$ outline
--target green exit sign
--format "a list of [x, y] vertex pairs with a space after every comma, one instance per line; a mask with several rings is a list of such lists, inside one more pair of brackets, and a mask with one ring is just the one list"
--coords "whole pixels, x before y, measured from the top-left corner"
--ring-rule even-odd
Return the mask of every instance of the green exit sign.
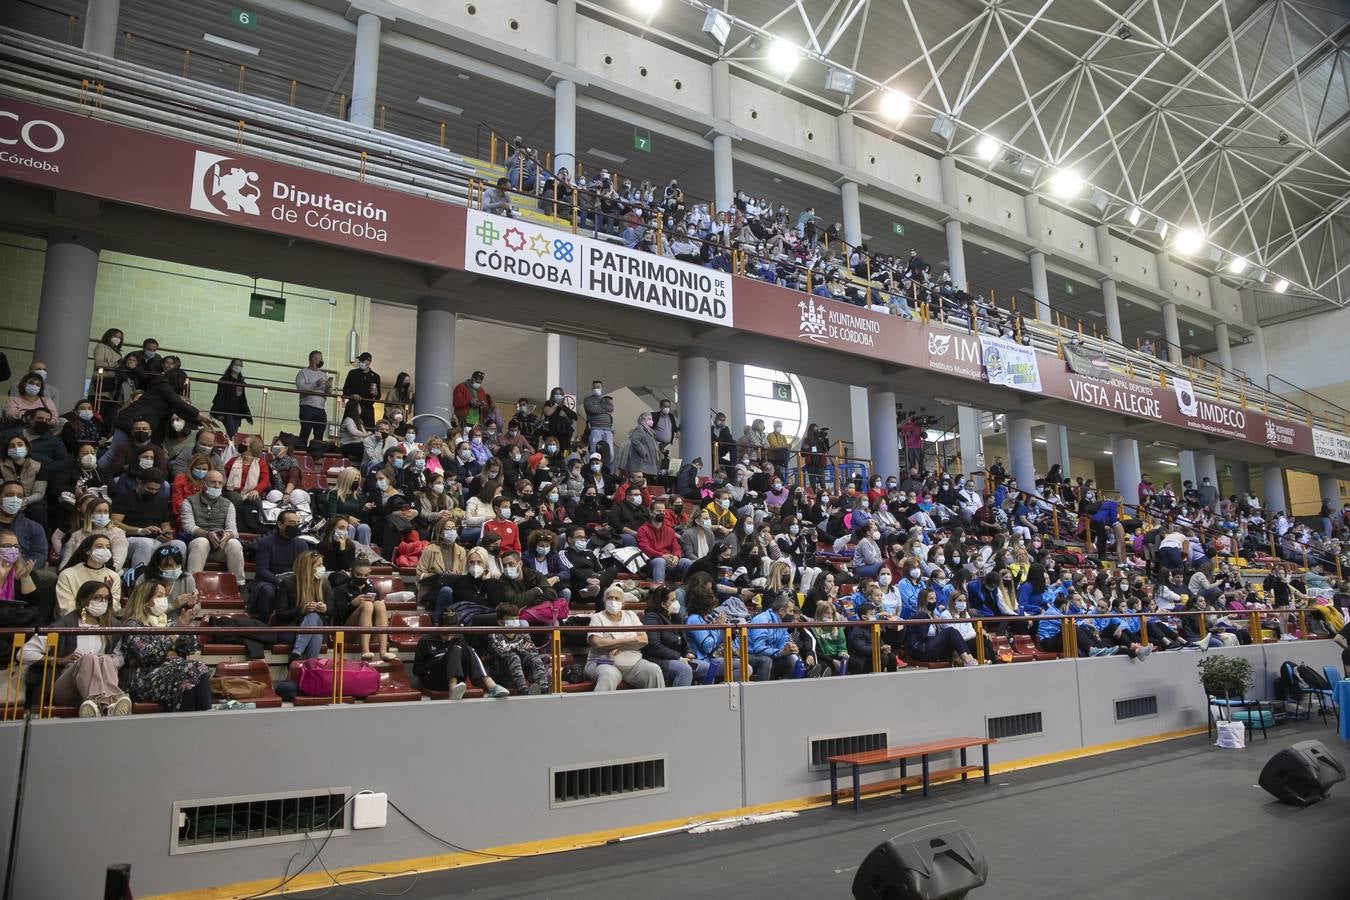
[[896, 222], [892, 222], [892, 230], [895, 235], [902, 236], [905, 234], [905, 227], [902, 223]]
[[650, 135], [643, 135], [635, 133], [634, 138], [634, 149], [643, 152], [651, 152], [651, 139]]
[[230, 13], [231, 22], [234, 26], [250, 29], [257, 29], [257, 16], [256, 12], [236, 7], [232, 7]]
[[285, 322], [286, 299], [282, 297], [253, 293], [250, 297], [249, 312], [249, 317], [279, 322]]

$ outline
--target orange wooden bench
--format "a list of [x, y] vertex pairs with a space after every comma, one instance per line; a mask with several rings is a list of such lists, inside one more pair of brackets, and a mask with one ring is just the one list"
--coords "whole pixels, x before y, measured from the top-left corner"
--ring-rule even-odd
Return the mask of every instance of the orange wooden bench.
[[[870, 789], [885, 790], [898, 787], [903, 795], [910, 786], [922, 785], [923, 796], [928, 796], [931, 779], [959, 775], [962, 782], [967, 782], [969, 774], [982, 772], [985, 785], [990, 781], [988, 747], [996, 740], [984, 738], [963, 737], [887, 749], [832, 756], [828, 758], [830, 769], [831, 805], [837, 806], [841, 796], [852, 795], [852, 810], [859, 811], [861, 790], [860, 773], [863, 767], [900, 763], [901, 778], [867, 785]], [[930, 772], [929, 756], [960, 750], [960, 766]], [[838, 787], [838, 768], [840, 764], [852, 766], [852, 787]], [[982, 749], [982, 766], [967, 765], [967, 749], [977, 746]], [[921, 759], [922, 775], [908, 775], [907, 761], [916, 757]]]

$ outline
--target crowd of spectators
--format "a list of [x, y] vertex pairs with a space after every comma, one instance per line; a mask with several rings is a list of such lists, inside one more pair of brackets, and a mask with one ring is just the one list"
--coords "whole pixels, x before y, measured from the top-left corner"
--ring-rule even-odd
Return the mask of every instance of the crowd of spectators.
[[[1032, 485], [1018, 485], [999, 461], [971, 476], [926, 470], [921, 434], [908, 418], [896, 430], [910, 451], [901, 475], [856, 480], [825, 472], [829, 438], [813, 424], [800, 445], [759, 419], [734, 436], [722, 412], [703, 422], [683, 420], [667, 400], [623, 428], [600, 380], [581, 401], [555, 387], [544, 400], [498, 404], [479, 370], [454, 387], [450, 433], [419, 435], [411, 415], [412, 386], [405, 374], [384, 394], [370, 354], [362, 353], [338, 392], [345, 410], [333, 428], [310, 399], [330, 399], [333, 383], [317, 350], [296, 376], [300, 421], [309, 434], [262, 436], [236, 430], [249, 419], [241, 363], [232, 361], [207, 411], [191, 404], [181, 366], [151, 339], [123, 357], [120, 331], [104, 335], [90, 396], [63, 404], [46, 389], [46, 365], [36, 360], [6, 401], [0, 491], [0, 616], [12, 626], [178, 625], [183, 635], [119, 639], [65, 635], [58, 649], [57, 697], [86, 715], [127, 714], [135, 701], [188, 710], [211, 705], [207, 668], [193, 659], [204, 614], [193, 576], [213, 564], [233, 575], [257, 624], [386, 626], [391, 602], [417, 600], [440, 625], [502, 628], [487, 638], [430, 633], [415, 654], [418, 677], [459, 697], [475, 682], [490, 696], [556, 690], [530, 627], [565, 622], [590, 624], [584, 662], [565, 674], [600, 690], [712, 682], [742, 663], [755, 679], [845, 675], [917, 664], [973, 665], [1006, 660], [995, 638], [1026, 633], [1048, 652], [1067, 650], [1058, 614], [1085, 614], [1075, 625], [1080, 654], [1132, 656], [1253, 641], [1250, 613], [1283, 638], [1342, 631], [1348, 596], [1339, 573], [1350, 510], [1325, 506], [1311, 524], [1262, 507], [1252, 494], [1222, 498], [1212, 483], [1139, 484], [1142, 505], [1132, 509], [1054, 466]], [[715, 456], [671, 463], [670, 448], [682, 428], [708, 428]], [[1275, 551], [1264, 585], [1249, 585], [1232, 562]], [[365, 660], [398, 658], [385, 635], [362, 635], [357, 653]], [[407, 571], [406, 592], [376, 591], [373, 564]], [[290, 642], [296, 661], [318, 656], [321, 638], [299, 634]], [[31, 664], [45, 651], [37, 636], [22, 654]], [[725, 642], [727, 625], [747, 626], [744, 641]], [[696, 627], [645, 633], [622, 629], [673, 624]], [[1203, 631], [1180, 610], [1210, 613]], [[961, 619], [993, 617], [981, 631]]]

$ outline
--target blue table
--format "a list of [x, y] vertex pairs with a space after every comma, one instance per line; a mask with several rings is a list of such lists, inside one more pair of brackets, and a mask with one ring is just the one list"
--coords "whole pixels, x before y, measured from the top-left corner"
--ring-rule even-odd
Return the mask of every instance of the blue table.
[[1343, 679], [1337, 683], [1335, 692], [1336, 702], [1339, 712], [1339, 736], [1344, 740], [1350, 741], [1350, 679]]

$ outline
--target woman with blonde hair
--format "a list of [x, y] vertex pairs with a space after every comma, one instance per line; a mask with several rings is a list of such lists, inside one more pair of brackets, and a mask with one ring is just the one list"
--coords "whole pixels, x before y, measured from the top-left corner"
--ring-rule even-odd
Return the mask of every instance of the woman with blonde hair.
[[89, 537], [97, 534], [105, 536], [109, 539], [112, 555], [112, 567], [119, 571], [123, 568], [128, 554], [127, 536], [124, 530], [112, 522], [110, 501], [96, 495], [88, 495], [79, 507], [80, 527], [66, 538], [62, 549], [61, 566], [65, 565], [82, 542]]
[[[848, 656], [846, 639], [843, 627], [836, 625], [832, 627], [821, 627], [813, 628], [816, 642], [818, 665], [811, 674], [826, 676], [847, 674], [847, 664]], [[816, 602], [813, 619], [818, 622], [830, 623], [842, 620], [842, 616], [836, 611], [832, 602], [826, 598]]]
[[[328, 573], [320, 553], [308, 549], [296, 557], [292, 572], [277, 576], [273, 621], [279, 625], [293, 625], [311, 627], [329, 624], [334, 610], [333, 592], [328, 581]], [[294, 637], [290, 656], [292, 660], [317, 657], [324, 638], [319, 634], [299, 634]]]
[[[125, 659], [121, 682], [136, 702], [157, 702], [167, 710], [203, 710], [211, 708], [212, 700], [209, 683], [210, 669], [203, 663], [189, 658], [199, 650], [199, 642], [191, 630], [178, 634], [126, 635], [120, 645]], [[132, 591], [125, 610], [122, 625], [130, 627], [154, 627], [170, 624], [170, 603], [167, 583], [156, 580], [140, 582]], [[193, 604], [185, 603], [176, 610], [172, 625], [186, 629], [192, 626], [197, 614]]]
[[243, 502], [258, 503], [270, 487], [267, 458], [261, 439], [255, 435], [248, 438], [239, 454], [226, 461], [224, 471], [226, 481], [224, 494], [237, 506]]

